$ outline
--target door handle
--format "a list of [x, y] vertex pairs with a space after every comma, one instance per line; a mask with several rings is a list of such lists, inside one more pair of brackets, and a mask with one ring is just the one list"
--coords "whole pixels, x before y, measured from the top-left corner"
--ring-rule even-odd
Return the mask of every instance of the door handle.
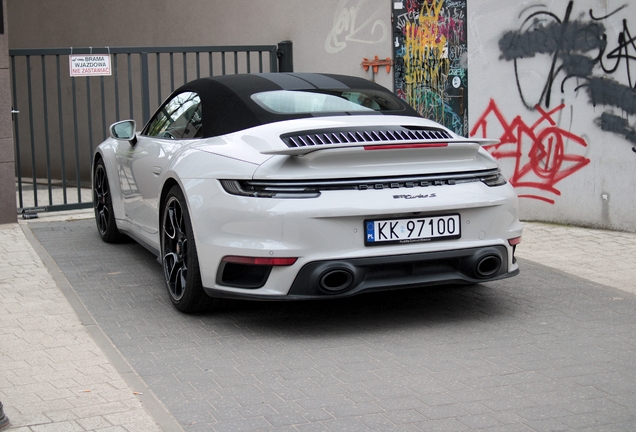
[[161, 174], [162, 170], [162, 168], [158, 166], [153, 166], [151, 170], [154, 175], [159, 176]]

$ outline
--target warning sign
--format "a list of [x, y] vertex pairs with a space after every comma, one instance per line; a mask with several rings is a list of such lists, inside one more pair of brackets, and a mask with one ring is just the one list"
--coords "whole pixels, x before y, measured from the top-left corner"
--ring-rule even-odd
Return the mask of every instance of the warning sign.
[[98, 76], [111, 75], [111, 61], [110, 54], [104, 55], [97, 55], [92, 54], [88, 55], [70, 55], [69, 60], [70, 76]]

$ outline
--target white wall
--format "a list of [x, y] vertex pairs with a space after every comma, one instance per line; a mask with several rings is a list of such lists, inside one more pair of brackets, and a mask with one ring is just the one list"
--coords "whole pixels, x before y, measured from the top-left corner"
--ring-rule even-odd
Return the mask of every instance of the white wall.
[[[616, 65], [616, 59], [607, 59], [609, 53], [619, 47], [619, 34], [624, 31], [623, 22], [632, 27], [631, 34], [636, 36], [636, 4], [628, 2], [595, 0], [578, 0], [573, 3], [568, 25], [564, 23], [569, 0], [557, 0], [546, 2], [527, 0], [511, 3], [502, 8], [500, 1], [482, 0], [469, 2], [469, 107], [471, 128], [487, 125], [487, 134], [507, 143], [491, 151], [499, 156], [506, 175], [518, 184], [522, 217], [527, 220], [539, 220], [632, 231], [636, 231], [636, 201], [633, 194], [636, 187], [635, 154], [636, 135], [624, 136], [636, 128], [636, 93], [631, 89], [628, 74], [631, 68], [631, 88], [636, 84], [636, 62], [621, 59], [615, 71], [603, 70], [600, 62], [590, 61], [591, 69], [583, 71], [585, 63], [576, 60], [597, 59], [603, 34], [607, 36], [607, 46], [602, 62], [608, 70]], [[598, 120], [604, 113], [611, 113], [615, 122], [625, 121], [625, 134], [602, 130]], [[514, 47], [520, 51], [515, 74], [515, 62], [502, 56], [512, 52], [513, 45], [500, 46], [503, 35], [511, 31], [518, 32]], [[549, 107], [541, 96], [550, 80], [553, 59], [555, 63]], [[581, 76], [564, 80], [566, 73], [557, 69], [562, 66], [573, 69], [578, 65]], [[618, 11], [608, 19], [594, 20], [590, 13], [596, 18]], [[533, 13], [539, 14], [524, 24], [524, 20]], [[634, 57], [636, 51], [632, 45], [628, 52]], [[547, 53], [539, 53], [541, 46]], [[482, 128], [474, 133], [482, 135]], [[555, 59], [555, 46], [559, 49]]]

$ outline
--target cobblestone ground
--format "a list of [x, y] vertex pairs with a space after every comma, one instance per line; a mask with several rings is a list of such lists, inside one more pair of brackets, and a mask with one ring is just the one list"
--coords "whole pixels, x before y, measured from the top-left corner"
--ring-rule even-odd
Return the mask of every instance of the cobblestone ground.
[[636, 295], [636, 259], [636, 233], [620, 232], [540, 223], [524, 222], [523, 242], [518, 249], [518, 256], [553, 267], [598, 283], [620, 289]]
[[249, 430], [324, 431], [393, 430], [458, 431], [636, 430], [636, 296], [580, 279], [522, 259], [522, 274], [514, 279], [472, 286], [451, 286], [365, 295], [339, 301], [285, 302], [234, 302], [220, 312], [191, 316], [180, 314], [170, 306], [156, 258], [134, 243], [113, 246], [100, 242], [92, 221], [41, 223], [29, 225], [106, 335], [186, 431], [244, 431]]
[[112, 432], [137, 431], [159, 431], [160, 429], [146, 412], [121, 377], [78, 320], [72, 307], [54, 282], [39, 258], [29, 246], [20, 227], [16, 224], [0, 226], [0, 252], [3, 258], [0, 264], [0, 400], [4, 405], [4, 410], [14, 427], [9, 429], [13, 432], [26, 432], [108, 430]]

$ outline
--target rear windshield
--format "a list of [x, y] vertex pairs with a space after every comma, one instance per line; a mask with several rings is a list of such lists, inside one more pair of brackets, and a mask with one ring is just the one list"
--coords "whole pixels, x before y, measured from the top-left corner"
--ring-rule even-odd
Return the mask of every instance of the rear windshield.
[[256, 93], [251, 96], [252, 100], [269, 112], [280, 114], [306, 114], [356, 112], [365, 112], [402, 111], [403, 107], [398, 102], [394, 100], [394, 96], [385, 92], [370, 90], [324, 90], [302, 91], [279, 90]]

